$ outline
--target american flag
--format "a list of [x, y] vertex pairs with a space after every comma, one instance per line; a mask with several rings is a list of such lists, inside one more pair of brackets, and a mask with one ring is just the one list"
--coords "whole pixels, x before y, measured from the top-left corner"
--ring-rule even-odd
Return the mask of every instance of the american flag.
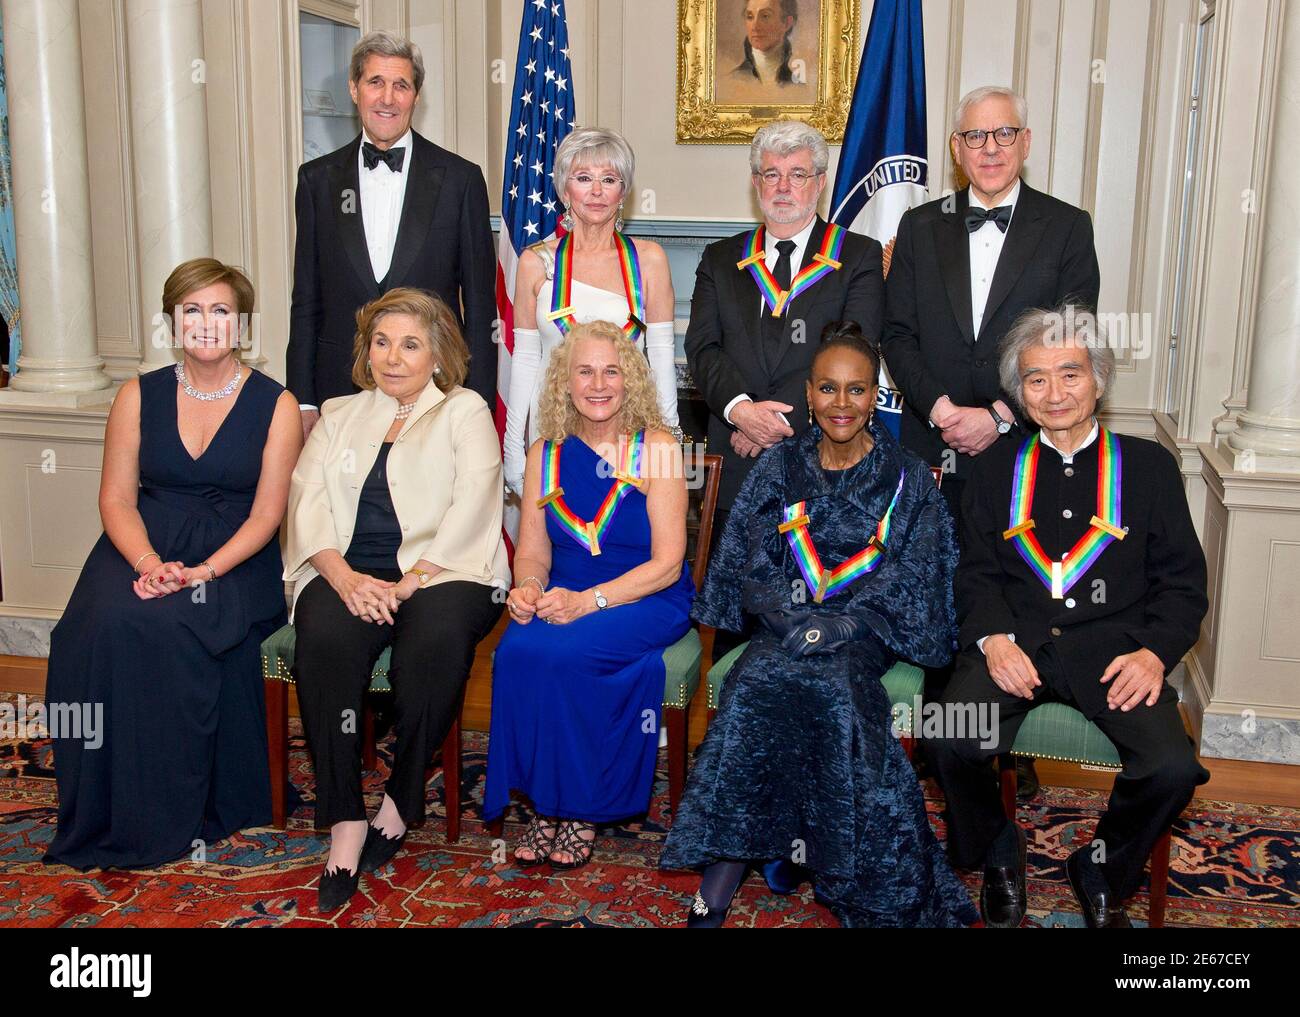
[[523, 10], [504, 165], [501, 228], [499, 237], [496, 294], [502, 333], [499, 347], [497, 424], [498, 432], [504, 435], [506, 399], [508, 395], [513, 337], [513, 295], [519, 254], [528, 246], [553, 235], [563, 208], [553, 185], [552, 174], [556, 149], [575, 124], [574, 101], [564, 5], [560, 0], [528, 0]]

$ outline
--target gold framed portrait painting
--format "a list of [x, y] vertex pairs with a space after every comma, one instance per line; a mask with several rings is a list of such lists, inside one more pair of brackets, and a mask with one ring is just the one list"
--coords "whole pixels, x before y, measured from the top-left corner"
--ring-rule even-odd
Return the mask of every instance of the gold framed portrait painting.
[[758, 128], [777, 119], [801, 119], [819, 129], [831, 143], [841, 143], [852, 98], [858, 46], [859, 0], [678, 0], [678, 104], [676, 134], [678, 143], [749, 144]]

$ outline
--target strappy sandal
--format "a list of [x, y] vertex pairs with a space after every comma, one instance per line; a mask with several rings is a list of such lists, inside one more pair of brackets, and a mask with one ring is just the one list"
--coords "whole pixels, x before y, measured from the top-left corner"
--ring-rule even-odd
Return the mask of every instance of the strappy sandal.
[[[587, 864], [591, 860], [596, 834], [596, 828], [594, 824], [577, 821], [566, 821], [561, 823], [549, 856], [552, 867], [562, 869], [577, 869]], [[557, 860], [554, 855], [561, 852], [569, 855], [574, 860], [566, 862]], [[580, 834], [589, 830], [592, 834], [591, 839], [585, 839]]]
[[[546, 863], [557, 839], [559, 829], [554, 822], [535, 815], [513, 851], [513, 859], [520, 868], [532, 868]], [[532, 853], [533, 858], [523, 858], [518, 853], [521, 848]], [[550, 829], [549, 835], [543, 831]]]

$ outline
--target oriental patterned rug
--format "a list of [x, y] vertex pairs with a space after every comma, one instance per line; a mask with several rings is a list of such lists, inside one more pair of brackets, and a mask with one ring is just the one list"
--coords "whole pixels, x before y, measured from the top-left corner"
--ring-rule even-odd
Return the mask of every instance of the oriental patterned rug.
[[[467, 732], [465, 739], [462, 837], [458, 844], [446, 844], [440, 769], [429, 782], [429, 818], [390, 865], [361, 880], [361, 890], [346, 908], [327, 917], [316, 914], [316, 887], [326, 843], [312, 828], [312, 770], [296, 720], [291, 731], [291, 777], [301, 801], [286, 830], [251, 829], [211, 846], [203, 863], [187, 859], [150, 871], [96, 871], [85, 874], [39, 861], [55, 830], [56, 800], [50, 743], [36, 734], [23, 740], [0, 733], [0, 927], [337, 926], [364, 927], [478, 926], [658, 927], [682, 925], [697, 877], [659, 872], [656, 864], [666, 832], [667, 784], [661, 768], [650, 813], [639, 822], [601, 829], [593, 862], [578, 870], [517, 869], [507, 853], [525, 817], [520, 809], [508, 815], [504, 843], [491, 840], [476, 816], [485, 775], [486, 734]], [[1300, 926], [1300, 810], [1196, 800], [1175, 826], [1166, 917], [1167, 926]], [[1064, 861], [1075, 845], [1087, 842], [1106, 797], [1103, 792], [1049, 787], [1018, 813], [1029, 832], [1029, 926], [1079, 926], [1083, 922], [1064, 875]], [[734, 902], [727, 925], [740, 927], [825, 926], [836, 923], [806, 883], [794, 896], [774, 896], [753, 874]], [[387, 740], [379, 746], [379, 771], [366, 774], [367, 799], [372, 812], [380, 797], [392, 745]], [[927, 807], [940, 838], [942, 797], [932, 784], [926, 784]], [[1128, 904], [1135, 924], [1146, 924], [1145, 891]], [[978, 874], [963, 875], [974, 896], [978, 888]]]

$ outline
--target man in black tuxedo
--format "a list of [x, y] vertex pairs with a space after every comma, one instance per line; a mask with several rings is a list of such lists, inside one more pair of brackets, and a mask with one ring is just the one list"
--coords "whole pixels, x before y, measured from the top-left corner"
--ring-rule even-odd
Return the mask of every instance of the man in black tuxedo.
[[887, 282], [883, 345], [887, 367], [906, 400], [901, 422], [901, 442], [932, 465], [944, 467], [943, 490], [956, 518], [960, 511], [961, 489], [975, 459], [1005, 434], [1015, 442], [1017, 421], [997, 374], [998, 344], [1018, 315], [1028, 307], [1049, 307], [1069, 301], [1095, 310], [1099, 288], [1099, 274], [1089, 213], [1029, 187], [1019, 177], [1031, 143], [1024, 100], [1009, 89], [987, 86], [968, 93], [959, 104], [950, 141], [953, 155], [970, 184], [958, 193], [908, 210], [899, 223]]
[[[1095, 310], [1098, 295], [1099, 274], [1089, 213], [1029, 187], [1019, 177], [1031, 140], [1025, 100], [1009, 89], [989, 86], [970, 91], [957, 106], [950, 143], [953, 156], [970, 183], [959, 193], [910, 209], [900, 220], [887, 281], [883, 349], [887, 366], [904, 399], [900, 435], [903, 445], [943, 471], [942, 491], [960, 528], [962, 490], [975, 458], [1006, 436], [1008, 444], [1022, 437], [1007, 394], [1000, 387], [997, 371], [998, 344], [1018, 315], [1027, 307], [1055, 306], [1068, 300]], [[1031, 760], [1018, 760], [1020, 796], [1031, 798], [1039, 786]], [[926, 694], [938, 695], [952, 675], [951, 667], [927, 669]]]
[[297, 233], [286, 383], [301, 405], [305, 434], [314, 424], [323, 400], [357, 391], [351, 380], [356, 310], [390, 289], [408, 286], [432, 291], [445, 300], [459, 319], [472, 355], [466, 387], [476, 390], [493, 409], [496, 401], [497, 352], [493, 340], [495, 308], [495, 269], [485, 180], [479, 167], [429, 142], [409, 127], [425, 75], [419, 48], [389, 31], [370, 32], [353, 48], [348, 84], [364, 129], [350, 144], [300, 167], [296, 199]]
[[[820, 132], [798, 121], [780, 121], [757, 131], [750, 152], [752, 180], [763, 215], [761, 257], [777, 292], [794, 291], [775, 316], [755, 277], [759, 265], [741, 267], [753, 229], [708, 245], [699, 263], [685, 345], [692, 377], [710, 409], [708, 449], [724, 456], [714, 537], [721, 535], [731, 506], [755, 456], [789, 435], [805, 431], [809, 423], [805, 384], [823, 328], [829, 323], [852, 319], [873, 339], [880, 336], [883, 297], [880, 244], [867, 236], [844, 231], [835, 269], [806, 287], [798, 282], [803, 270], [815, 264], [830, 227], [816, 212], [825, 183], [829, 149]], [[714, 645], [715, 660], [737, 641], [719, 632]]]
[[[1032, 494], [1027, 514], [1013, 511], [1014, 469], [1029, 436], [998, 443], [977, 460], [964, 493], [961, 560], [955, 581], [960, 647], [955, 673], [943, 696], [944, 717], [964, 708], [988, 719], [993, 738], [956, 730], [922, 743], [947, 797], [948, 852], [956, 866], [985, 868], [980, 907], [987, 926], [1016, 927], [1025, 913], [1025, 834], [1004, 814], [991, 759], [1010, 748], [1030, 708], [1045, 702], [1065, 702], [1093, 721], [1116, 746], [1123, 767], [1092, 841], [1072, 853], [1065, 867], [1089, 927], [1128, 926], [1122, 902], [1138, 888], [1151, 847], [1210, 776], [1198, 761], [1179, 714], [1177, 693], [1164, 679], [1196, 641], [1207, 608], [1205, 560], [1188, 509], [1180, 471], [1172, 456], [1154, 441], [1105, 433], [1095, 418], [1096, 408], [1114, 373], [1114, 356], [1089, 315], [1075, 317], [1064, 307], [1026, 310], [1005, 338], [1000, 373], [1031, 433], [1039, 431], [1036, 466], [1027, 458], [1022, 475]], [[1113, 438], [1117, 445], [1118, 498], [1100, 508], [1098, 478]], [[1084, 548], [1074, 557], [1088, 565], [1075, 577], [1065, 570], [1080, 539], [1099, 530], [1097, 519], [1115, 535], [1094, 558]], [[1020, 544], [1016, 531], [1031, 535], [1035, 544]], [[1040, 573], [1029, 561], [1057, 563]]]

